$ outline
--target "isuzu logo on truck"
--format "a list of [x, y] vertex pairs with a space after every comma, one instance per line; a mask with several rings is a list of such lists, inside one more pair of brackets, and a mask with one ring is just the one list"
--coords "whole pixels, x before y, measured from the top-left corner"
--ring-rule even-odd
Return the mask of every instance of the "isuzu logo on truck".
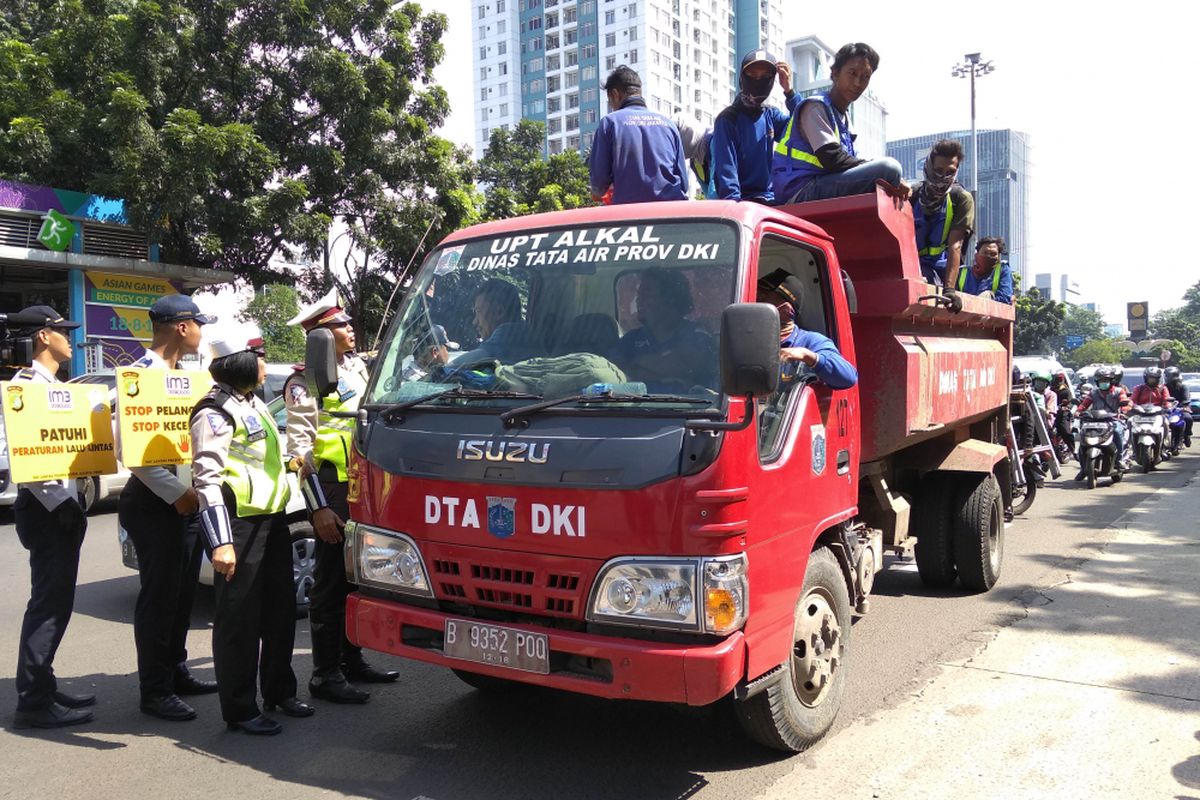
[[549, 449], [549, 442], [512, 442], [477, 439], [460, 439], [457, 448], [457, 459], [467, 461], [503, 461], [513, 463], [543, 464], [547, 462]]

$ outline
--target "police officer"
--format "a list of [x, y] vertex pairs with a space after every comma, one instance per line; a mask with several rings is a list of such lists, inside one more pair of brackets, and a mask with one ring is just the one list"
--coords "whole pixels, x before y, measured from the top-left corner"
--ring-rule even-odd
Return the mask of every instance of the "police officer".
[[279, 723], [260, 712], [256, 697], [256, 680], [261, 678], [263, 706], [267, 712], [278, 708], [293, 718], [312, 716], [314, 709], [296, 698], [296, 680], [291, 664], [295, 630], [292, 561], [289, 535], [283, 511], [290, 494], [281, 444], [275, 424], [266, 406], [253, 392], [265, 379], [265, 355], [261, 336], [245, 341], [217, 340], [210, 343], [213, 360], [209, 368], [216, 384], [194, 409], [191, 420], [193, 485], [198, 494], [201, 520], [216, 574], [213, 652], [222, 714], [229, 729], [256, 735], [277, 735], [282, 729]]
[[[188, 671], [186, 641], [201, 558], [201, 542], [194, 523], [199, 500], [188, 479], [181, 479], [173, 467], [134, 467], [120, 498], [118, 519], [132, 540], [137, 555], [140, 583], [133, 624], [142, 712], [173, 722], [194, 719], [196, 711], [178, 696], [217, 692], [217, 682], [199, 680]], [[131, 367], [154, 369], [177, 369], [180, 357], [199, 353], [201, 326], [215, 322], [217, 318], [203, 314], [190, 297], [170, 294], [156, 301], [148, 312], [154, 330], [151, 345]]]
[[[93, 714], [87, 707], [95, 704], [95, 695], [70, 695], [58, 689], [52, 663], [72, 614], [81, 545], [86, 531], [86, 517], [78, 499], [78, 486], [72, 479], [20, 484], [14, 506], [15, 526], [21, 544], [30, 553], [31, 593], [21, 626], [16, 681], [18, 704], [14, 719], [14, 728], [54, 728], [91, 721]], [[79, 327], [79, 323], [66, 320], [50, 306], [40, 305], [24, 309], [20, 315], [44, 318], [44, 324], [25, 333], [33, 338], [33, 361], [30, 367], [21, 369], [12, 380], [40, 383], [57, 383], [56, 371], [72, 357], [70, 330]]]
[[345, 578], [342, 529], [350, 514], [347, 499], [347, 470], [354, 419], [334, 416], [332, 412], [355, 412], [367, 387], [368, 374], [365, 362], [354, 353], [355, 332], [334, 291], [303, 309], [288, 324], [301, 326], [307, 331], [324, 326], [333, 334], [338, 364], [338, 383], [335, 393], [318, 400], [309, 394], [302, 370], [297, 370], [286, 382], [283, 393], [288, 415], [287, 452], [299, 469], [303, 491], [317, 537], [313, 585], [310, 592], [310, 623], [314, 669], [308, 688], [313, 696], [337, 703], [365, 703], [370, 695], [349, 681], [376, 683], [396, 681], [400, 673], [375, 669], [364, 661], [361, 650], [345, 638], [345, 600], [352, 587]]

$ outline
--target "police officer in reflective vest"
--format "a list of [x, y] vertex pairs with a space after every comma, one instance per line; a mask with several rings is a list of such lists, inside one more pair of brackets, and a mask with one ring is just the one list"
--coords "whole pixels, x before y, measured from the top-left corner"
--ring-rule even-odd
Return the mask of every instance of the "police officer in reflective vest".
[[937, 286], [956, 286], [965, 244], [973, 231], [974, 219], [974, 199], [955, 179], [963, 158], [963, 146], [954, 139], [944, 139], [934, 144], [924, 164], [924, 179], [913, 186], [911, 200], [915, 234], [922, 275], [927, 281]]
[[[128, 532], [137, 554], [140, 588], [135, 607], [133, 625], [142, 713], [175, 722], [194, 719], [197, 711], [179, 696], [217, 692], [217, 683], [196, 678], [188, 671], [186, 641], [202, 552], [196, 517], [198, 498], [187, 471], [159, 466], [129, 468], [132, 474], [121, 494], [118, 515], [121, 526]], [[148, 312], [154, 330], [151, 345], [131, 367], [147, 369], [175, 369], [181, 357], [199, 352], [202, 326], [215, 322], [217, 318], [202, 314], [193, 300], [185, 295], [168, 295], [155, 302]], [[125, 389], [119, 381], [118, 394]]]
[[[19, 695], [14, 728], [55, 728], [91, 721], [95, 695], [72, 695], [59, 690], [53, 668], [54, 657], [72, 615], [80, 551], [88, 522], [78, 499], [78, 488], [75, 480], [56, 480], [21, 484], [13, 507], [17, 535], [23, 547], [28, 550], [31, 576], [30, 597], [21, 626], [15, 687]], [[33, 338], [33, 365], [18, 371], [13, 382], [58, 383], [56, 372], [73, 355], [69, 332], [80, 324], [67, 320], [47, 305], [24, 308], [20, 316], [44, 318], [44, 324], [23, 333]]]
[[343, 558], [343, 527], [350, 514], [347, 499], [347, 471], [355, 419], [333, 415], [356, 411], [367, 387], [368, 374], [365, 362], [354, 353], [355, 332], [334, 291], [304, 308], [288, 324], [302, 326], [306, 332], [324, 326], [333, 334], [338, 362], [338, 383], [334, 394], [318, 399], [310, 396], [302, 370], [297, 370], [286, 382], [283, 393], [288, 415], [287, 452], [300, 473], [302, 489], [317, 537], [313, 585], [310, 592], [310, 622], [314, 668], [309, 687], [312, 696], [338, 703], [365, 703], [370, 695], [350, 682], [382, 683], [397, 680], [398, 672], [377, 670], [365, 662], [361, 650], [345, 638], [345, 600], [352, 587], [346, 580]]
[[222, 715], [229, 728], [255, 735], [279, 734], [281, 725], [259, 711], [255, 685], [260, 678], [264, 711], [279, 709], [291, 717], [311, 717], [315, 709], [296, 699], [296, 678], [291, 666], [295, 629], [291, 546], [284, 511], [290, 492], [279, 433], [266, 405], [252, 392], [265, 380], [265, 353], [260, 336], [246, 341], [218, 340], [211, 342], [213, 388], [197, 405], [192, 413], [193, 485], [198, 493], [201, 520], [216, 575], [213, 651]]

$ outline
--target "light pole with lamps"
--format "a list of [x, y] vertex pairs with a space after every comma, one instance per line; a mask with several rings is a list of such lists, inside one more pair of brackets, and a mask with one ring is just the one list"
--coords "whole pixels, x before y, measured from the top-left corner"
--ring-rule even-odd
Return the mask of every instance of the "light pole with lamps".
[[976, 221], [980, 219], [980, 202], [978, 180], [978, 153], [976, 123], [976, 98], [975, 81], [976, 77], [988, 74], [995, 70], [991, 61], [981, 61], [981, 53], [969, 53], [964, 56], [964, 61], [952, 67], [952, 77], [970, 77], [971, 154], [972, 160], [972, 167], [971, 190], [975, 196], [975, 207]]

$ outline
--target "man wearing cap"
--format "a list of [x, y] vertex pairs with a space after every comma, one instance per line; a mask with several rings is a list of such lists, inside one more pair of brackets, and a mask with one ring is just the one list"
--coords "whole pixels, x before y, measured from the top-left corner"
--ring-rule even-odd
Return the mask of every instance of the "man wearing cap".
[[803, 306], [803, 284], [799, 278], [782, 269], [778, 269], [759, 280], [757, 288], [757, 301], [774, 305], [779, 313], [780, 321], [780, 355], [782, 361], [803, 363], [815, 373], [819, 379], [834, 389], [847, 389], [857, 384], [857, 370], [842, 355], [833, 341], [821, 334], [801, 328], [795, 323]]
[[390, 682], [398, 679], [398, 672], [376, 670], [364, 661], [361, 650], [345, 638], [345, 600], [352, 587], [346, 580], [343, 556], [343, 527], [350, 514], [347, 499], [347, 469], [355, 419], [333, 415], [356, 411], [367, 387], [368, 373], [365, 363], [354, 352], [356, 341], [351, 319], [338, 304], [336, 290], [331, 290], [326, 296], [302, 309], [288, 324], [302, 326], [306, 332], [323, 326], [333, 334], [338, 368], [338, 383], [335, 393], [321, 399], [311, 397], [302, 370], [297, 370], [286, 382], [283, 393], [287, 412], [287, 454], [298, 467], [302, 489], [317, 537], [313, 585], [310, 591], [310, 623], [314, 669], [308, 688], [313, 696], [337, 703], [365, 703], [370, 695], [349, 682]]
[[[132, 475], [121, 493], [117, 519], [131, 538], [137, 555], [140, 584], [133, 620], [142, 713], [175, 722], [193, 719], [197, 712], [179, 696], [216, 693], [218, 684], [193, 677], [188, 670], [186, 641], [202, 552], [196, 517], [198, 498], [188, 468], [157, 467], [131, 467]], [[151, 345], [131, 367], [147, 369], [177, 369], [182, 356], [199, 353], [202, 326], [214, 323], [217, 318], [203, 314], [190, 296], [167, 295], [156, 301], [149, 311], [153, 334]]]
[[614, 70], [603, 85], [607, 95], [610, 112], [602, 118], [594, 136], [589, 165], [592, 196], [598, 201], [612, 189], [611, 203], [616, 204], [686, 199], [687, 183], [683, 144], [675, 124], [667, 117], [650, 110], [641, 94], [641, 82], [637, 72], [623, 64]]
[[[73, 695], [58, 690], [52, 663], [72, 614], [80, 551], [88, 522], [78, 499], [78, 488], [75, 480], [55, 480], [20, 484], [14, 505], [15, 527], [22, 546], [28, 550], [31, 575], [30, 597], [21, 626], [15, 684], [19, 699], [13, 725], [17, 728], [54, 728], [91, 721], [93, 714], [87, 707], [95, 703], [94, 695]], [[33, 339], [33, 360], [31, 366], [18, 371], [11, 380], [41, 383], [57, 383], [57, 371], [73, 355], [69, 332], [80, 324], [66, 320], [49, 306], [41, 305], [24, 309], [20, 316], [43, 319], [45, 324], [23, 331]]]
[[[739, 92], [734, 102], [719, 114], [714, 124], [712, 142], [712, 169], [717, 199], [748, 200], [769, 204], [775, 200], [772, 184], [772, 166], [774, 142], [783, 135], [791, 118], [791, 112], [800, 100], [791, 88], [791, 71], [787, 62], [778, 62], [768, 51], [759, 49], [747, 54], [743, 59], [739, 79]], [[776, 74], [785, 95], [789, 112], [765, 104], [775, 85]]]

